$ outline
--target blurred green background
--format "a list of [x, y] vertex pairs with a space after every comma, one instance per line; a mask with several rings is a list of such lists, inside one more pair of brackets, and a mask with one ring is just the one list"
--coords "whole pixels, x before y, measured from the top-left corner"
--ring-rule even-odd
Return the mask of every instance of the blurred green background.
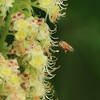
[[57, 96], [58, 98], [59, 96], [59, 100], [100, 100], [100, 0], [69, 0], [68, 3], [69, 4], [66, 17], [61, 19], [58, 24], [58, 33], [56, 33], [60, 38], [60, 40], [64, 40], [71, 44], [75, 50], [73, 53], [68, 52], [68, 53], [65, 54], [63, 50], [61, 49], [59, 54], [58, 52], [57, 57], [59, 58], [56, 65], [61, 65], [60, 69], [59, 69], [54, 73], [56, 73], [56, 77], [53, 80], [53, 82]]

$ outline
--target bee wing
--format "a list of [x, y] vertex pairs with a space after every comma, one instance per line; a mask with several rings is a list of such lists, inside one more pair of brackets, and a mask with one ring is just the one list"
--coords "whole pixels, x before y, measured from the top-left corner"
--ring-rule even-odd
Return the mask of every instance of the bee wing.
[[69, 51], [73, 52], [74, 50], [74, 48], [68, 44], [68, 49], [67, 47], [68, 51]]

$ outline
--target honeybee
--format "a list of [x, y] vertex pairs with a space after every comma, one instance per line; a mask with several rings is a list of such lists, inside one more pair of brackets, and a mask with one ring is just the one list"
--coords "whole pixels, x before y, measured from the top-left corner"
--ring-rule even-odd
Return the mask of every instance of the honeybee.
[[60, 41], [59, 44], [60, 48], [61, 46], [65, 51], [66, 53], [68, 51], [73, 52], [74, 51], [73, 47], [71, 47], [68, 43], [64, 41]]

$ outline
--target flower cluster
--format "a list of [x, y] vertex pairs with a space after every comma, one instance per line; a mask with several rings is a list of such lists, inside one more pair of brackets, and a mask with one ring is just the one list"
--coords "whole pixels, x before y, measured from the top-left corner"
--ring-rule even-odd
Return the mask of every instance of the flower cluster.
[[11, 26], [12, 30], [12, 34], [15, 37], [13, 42], [10, 47], [9, 52], [10, 50], [10, 54], [14, 54], [18, 56], [19, 63], [23, 70], [24, 70], [22, 74], [20, 74], [21, 79], [23, 80], [21, 84], [20, 85], [25, 88], [25, 91], [31, 91], [27, 94], [27, 98], [41, 98], [46, 99], [47, 97], [46, 93], [47, 93], [49, 85], [50, 84], [45, 83], [45, 77], [47, 77], [47, 68], [46, 68], [49, 64], [49, 60], [47, 56], [46, 55], [47, 52], [49, 52], [49, 48], [51, 45], [52, 41], [50, 37], [50, 30], [48, 25], [44, 22], [44, 18], [37, 18], [30, 16], [29, 18], [25, 19], [24, 17], [25, 15], [18, 12], [12, 15], [12, 24]]
[[[24, 16], [24, 14], [18, 13], [16, 15], [15, 13], [12, 17], [12, 21], [13, 25], [11, 26], [12, 28], [13, 33], [12, 33], [15, 37], [15, 41], [13, 43], [13, 48], [10, 49], [11, 53], [15, 53], [18, 57], [19, 56], [27, 54], [31, 56], [37, 54], [43, 54], [43, 53], [48, 51], [49, 47], [50, 47], [52, 42], [53, 42], [50, 37], [51, 35], [49, 26], [48, 26], [46, 22], [45, 24], [44, 18], [37, 18], [30, 16], [29, 18], [25, 19], [24, 17], [20, 17], [20, 16]], [[18, 17], [16, 16], [21, 15]]]
[[[52, 56], [52, 52], [58, 52], [58, 50], [53, 50], [52, 48], [56, 46], [60, 46], [65, 49], [67, 50], [67, 47], [65, 41], [62, 45], [61, 41], [59, 45], [59, 43], [53, 40], [55, 39], [52, 35], [55, 31], [56, 30], [51, 30], [46, 20], [46, 18], [37, 16], [37, 15], [34, 10], [34, 7], [42, 10], [45, 11], [47, 17], [49, 14], [50, 21], [54, 23], [61, 16], [65, 13], [61, 14], [61, 13], [64, 8], [62, 8], [66, 5], [64, 4], [64, 0], [37, 0], [33, 1], [29, 0], [1, 0], [0, 3], [0, 17], [1, 15], [3, 21], [0, 22], [4, 24], [3, 25], [2, 27], [0, 25], [0, 29], [2, 28], [2, 30], [0, 30], [1, 36], [0, 41], [0, 100], [52, 100], [53, 98], [52, 89], [51, 84], [47, 81], [55, 76], [55, 75], [52, 74], [57, 68], [54, 67], [56, 63], [55, 61], [57, 60], [55, 56]], [[11, 41], [5, 44], [6, 40], [6, 39], [10, 39], [7, 37], [11, 37]], [[68, 50], [72, 50], [73, 49], [69, 46]], [[13, 7], [13, 3], [17, 5]], [[12, 7], [12, 9], [8, 8]]]
[[[22, 99], [20, 100], [25, 100], [25, 91], [21, 88], [20, 84], [22, 80], [20, 76], [19, 78], [20, 71], [18, 69], [19, 67], [16, 59], [6, 60], [2, 55], [1, 53], [0, 56], [0, 68], [1, 66], [0, 71], [0, 95], [4, 95], [8, 97], [7, 98], [6, 100], [15, 100], [12, 98], [16, 98], [16, 100]], [[20, 92], [19, 90], [20, 88]]]

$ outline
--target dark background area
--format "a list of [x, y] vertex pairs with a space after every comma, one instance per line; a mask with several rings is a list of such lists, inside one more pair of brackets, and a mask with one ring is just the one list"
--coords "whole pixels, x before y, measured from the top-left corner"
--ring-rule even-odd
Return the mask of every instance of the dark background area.
[[57, 62], [57, 65], [61, 65], [60, 69], [59, 69], [54, 73], [56, 73], [56, 77], [53, 80], [53, 82], [57, 96], [59, 99], [60, 100], [100, 100], [100, 0], [69, 0], [68, 2], [69, 6], [66, 8], [68, 8], [66, 12], [67, 12], [66, 17], [61, 19], [58, 24], [58, 33], [56, 33], [60, 38], [60, 40], [64, 40], [71, 44], [75, 50], [73, 53], [69, 52], [65, 54], [63, 50], [60, 50], [60, 53], [57, 54], [58, 59], [59, 58]]

